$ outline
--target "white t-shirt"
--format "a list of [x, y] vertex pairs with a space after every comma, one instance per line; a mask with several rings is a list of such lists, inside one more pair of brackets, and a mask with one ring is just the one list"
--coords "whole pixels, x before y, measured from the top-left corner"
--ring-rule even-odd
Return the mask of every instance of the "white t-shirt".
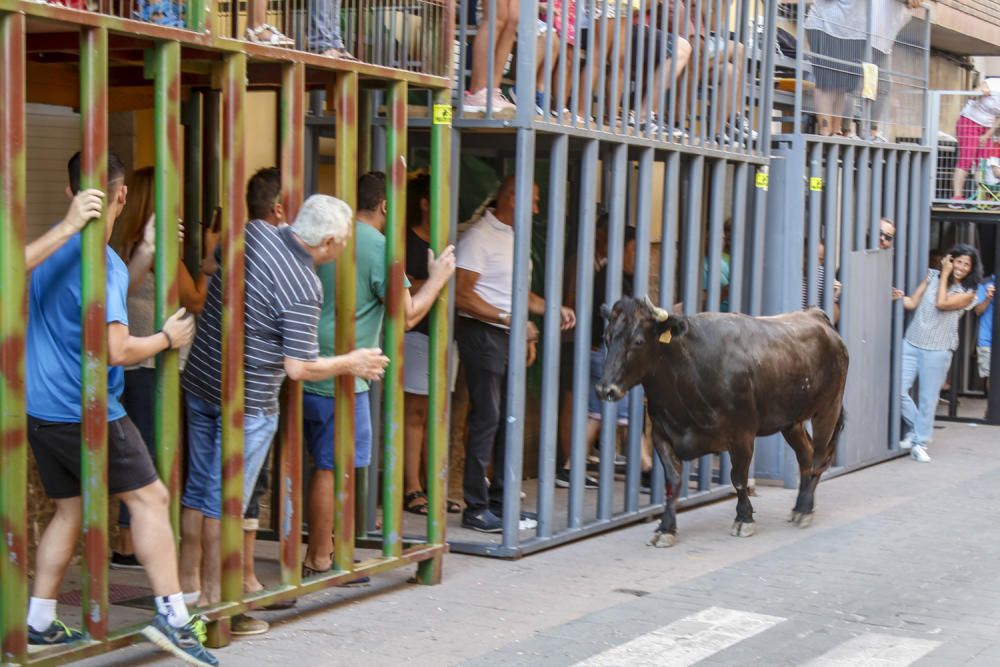
[[815, 29], [837, 38], [848, 40], [865, 40], [867, 30], [867, 0], [816, 0], [808, 12], [804, 25], [804, 29]]
[[983, 183], [988, 186], [992, 187], [1000, 184], [1000, 178], [995, 173], [994, 168], [1000, 169], [1000, 157], [990, 157], [987, 161], [983, 176]]
[[[456, 253], [456, 267], [479, 274], [479, 278], [474, 288], [474, 292], [488, 303], [504, 312], [511, 312], [514, 262], [514, 231], [512, 226], [500, 222], [494, 215], [492, 210], [488, 210], [479, 220], [467, 229], [458, 242]], [[494, 325], [508, 330], [509, 327], [497, 324]], [[472, 316], [459, 310], [459, 315]]]
[[871, 0], [876, 3], [872, 41], [873, 48], [886, 55], [891, 54], [894, 43], [898, 34], [902, 29], [912, 19], [913, 11], [908, 6], [899, 0]]
[[968, 118], [977, 124], [984, 127], [991, 127], [1000, 114], [1000, 94], [993, 94], [991, 95], [974, 97], [968, 101], [962, 110], [961, 115]]

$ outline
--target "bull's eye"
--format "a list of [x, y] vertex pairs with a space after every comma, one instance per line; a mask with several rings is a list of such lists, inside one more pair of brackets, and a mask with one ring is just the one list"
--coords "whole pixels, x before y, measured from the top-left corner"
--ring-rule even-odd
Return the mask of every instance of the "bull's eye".
[[643, 337], [640, 336], [633, 339], [632, 343], [633, 347], [634, 347], [638, 348], [643, 346], [645, 341]]

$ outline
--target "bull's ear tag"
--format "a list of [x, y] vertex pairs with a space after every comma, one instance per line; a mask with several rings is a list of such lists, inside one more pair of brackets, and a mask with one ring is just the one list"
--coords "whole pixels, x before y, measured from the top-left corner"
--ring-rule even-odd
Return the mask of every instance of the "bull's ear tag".
[[664, 344], [669, 344], [672, 339], [672, 331], [668, 330], [662, 333], [658, 341]]

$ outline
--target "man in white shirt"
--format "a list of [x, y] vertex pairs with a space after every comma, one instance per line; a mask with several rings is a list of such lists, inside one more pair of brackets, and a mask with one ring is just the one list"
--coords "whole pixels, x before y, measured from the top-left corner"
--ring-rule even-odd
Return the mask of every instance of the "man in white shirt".
[[[504, 467], [504, 420], [514, 263], [514, 242], [515, 178], [511, 176], [504, 180], [498, 192], [496, 208], [485, 213], [480, 220], [469, 228], [459, 241], [456, 253], [456, 308], [459, 316], [456, 321], [456, 337], [470, 397], [463, 487], [466, 506], [461, 525], [482, 532], [502, 532], [502, 495]], [[545, 300], [532, 292], [529, 297], [529, 313], [544, 315]], [[564, 330], [575, 326], [575, 312], [564, 305], [561, 309], [561, 325]], [[530, 341], [538, 337], [537, 327], [529, 320], [526, 335]], [[533, 213], [537, 215], [539, 193], [536, 185], [533, 190]], [[487, 485], [486, 470], [492, 459], [493, 479]]]

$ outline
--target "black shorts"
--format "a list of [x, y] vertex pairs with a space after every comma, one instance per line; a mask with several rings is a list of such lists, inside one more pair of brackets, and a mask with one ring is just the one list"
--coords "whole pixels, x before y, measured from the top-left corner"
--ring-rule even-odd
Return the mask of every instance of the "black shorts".
[[[28, 415], [28, 439], [35, 457], [43, 487], [51, 499], [73, 498], [82, 495], [80, 482], [82, 461], [81, 446], [81, 423], [56, 423], [39, 420]], [[108, 494], [113, 495], [135, 490], [147, 486], [158, 479], [156, 470], [147, 448], [137, 428], [128, 417], [108, 423]]]
[[816, 29], [809, 29], [806, 31], [812, 54], [808, 57], [812, 63], [815, 82], [817, 88], [824, 91], [829, 91], [853, 93], [859, 88], [862, 80], [861, 58], [865, 47], [865, 40], [850, 40], [838, 38]]

